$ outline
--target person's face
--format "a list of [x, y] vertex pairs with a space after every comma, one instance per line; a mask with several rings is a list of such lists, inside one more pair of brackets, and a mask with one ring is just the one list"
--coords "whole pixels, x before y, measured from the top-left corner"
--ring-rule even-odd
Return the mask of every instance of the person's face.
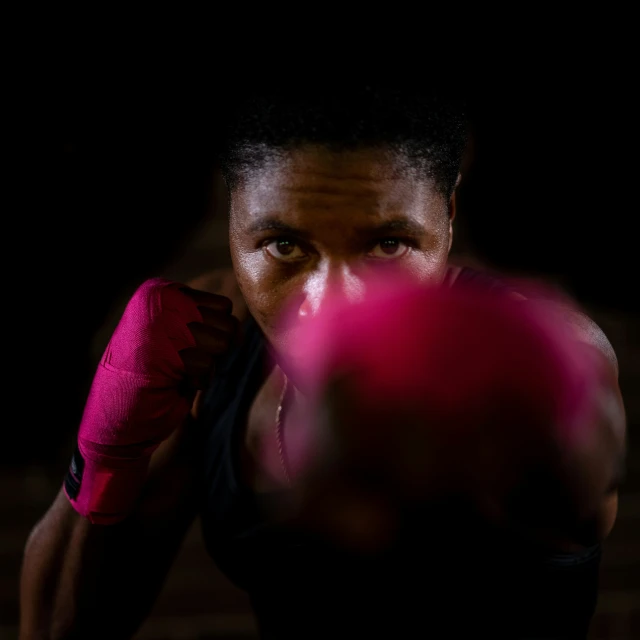
[[294, 322], [303, 322], [321, 310], [329, 293], [356, 299], [362, 295], [367, 277], [389, 267], [399, 268], [422, 281], [438, 282], [443, 278], [452, 238], [453, 207], [431, 182], [405, 166], [391, 154], [378, 150], [333, 153], [321, 147], [304, 147], [263, 165], [233, 190], [230, 202], [230, 249], [238, 283], [249, 309], [277, 354], [294, 357], [290, 331], [285, 330], [279, 320], [283, 310], [293, 311]]

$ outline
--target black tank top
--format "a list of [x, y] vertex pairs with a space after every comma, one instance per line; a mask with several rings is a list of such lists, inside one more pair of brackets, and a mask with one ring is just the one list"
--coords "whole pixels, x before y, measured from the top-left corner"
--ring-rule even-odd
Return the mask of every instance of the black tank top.
[[[431, 637], [440, 639], [481, 637], [525, 639], [585, 638], [596, 605], [600, 556], [599, 544], [579, 554], [551, 554], [491, 527], [464, 504], [430, 505], [429, 512], [412, 526], [393, 550], [371, 557], [350, 554], [319, 539], [274, 523], [269, 515], [283, 494], [255, 494], [238, 474], [241, 443], [249, 407], [268, 373], [264, 338], [252, 317], [245, 322], [243, 344], [227, 356], [206, 396], [200, 423], [203, 439], [200, 485], [203, 491], [201, 518], [206, 548], [220, 569], [234, 584], [249, 593], [262, 638], [396, 638]], [[503, 286], [492, 278], [464, 269], [455, 282], [481, 280], [494, 288]]]

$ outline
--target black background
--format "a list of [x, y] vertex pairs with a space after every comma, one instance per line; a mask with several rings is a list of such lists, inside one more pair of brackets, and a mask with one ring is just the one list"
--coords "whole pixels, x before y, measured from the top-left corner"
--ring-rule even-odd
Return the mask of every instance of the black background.
[[[79, 45], [54, 48], [50, 57], [41, 54], [36, 72], [21, 78], [15, 131], [19, 135], [15, 158], [17, 195], [7, 199], [5, 253], [8, 258], [8, 314], [11, 327], [6, 359], [14, 381], [11, 396], [27, 417], [13, 419], [2, 457], [9, 462], [50, 455], [61, 435], [76, 429], [92, 370], [88, 345], [118, 296], [131, 285], [155, 274], [177, 253], [210, 208], [215, 145], [237, 92], [277, 82], [301, 82], [294, 63], [282, 67], [261, 57], [261, 64], [231, 69], [211, 55], [167, 55], [160, 50], [119, 52], [117, 46], [86, 50]], [[505, 56], [498, 65], [484, 57], [471, 58], [446, 76], [452, 88], [467, 99], [474, 144], [472, 161], [459, 192], [458, 236], [485, 262], [505, 271], [552, 277], [588, 306], [630, 313], [636, 310], [636, 189], [635, 168], [637, 115], [624, 55], [604, 57], [594, 48], [569, 55], [516, 63]], [[375, 81], [430, 82], [429, 73], [392, 73], [399, 66], [370, 64], [363, 73]], [[336, 74], [336, 91], [345, 82], [361, 81], [357, 67], [343, 65]], [[330, 91], [334, 67], [312, 67]]]

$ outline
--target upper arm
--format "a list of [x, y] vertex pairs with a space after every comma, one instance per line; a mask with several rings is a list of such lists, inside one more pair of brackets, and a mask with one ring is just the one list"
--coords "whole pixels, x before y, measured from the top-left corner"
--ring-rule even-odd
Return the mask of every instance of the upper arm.
[[610, 465], [609, 482], [591, 523], [591, 530], [596, 541], [603, 541], [612, 531], [617, 517], [618, 507], [618, 485], [623, 480], [626, 452], [626, 419], [623, 400], [618, 383], [619, 366], [616, 354], [610, 342], [600, 327], [584, 313], [573, 311], [569, 319], [576, 332], [578, 338], [596, 349], [608, 366], [609, 377], [603, 384], [599, 410], [601, 414], [600, 428], [603, 432], [603, 443], [612, 442], [611, 450], [613, 458]]
[[[617, 486], [622, 477], [624, 466], [626, 431], [626, 422], [623, 402], [618, 383], [618, 362], [614, 349], [603, 331], [595, 322], [568, 300], [554, 294], [548, 296], [536, 287], [520, 286], [514, 282], [510, 288], [509, 296], [524, 303], [538, 301], [551, 304], [550, 311], [559, 312], [557, 319], [571, 327], [574, 338], [592, 348], [595, 356], [601, 358], [603, 375], [600, 386], [593, 395], [598, 401], [596, 427], [590, 431], [592, 435], [579, 464], [589, 470], [588, 475], [592, 477], [598, 475], [602, 481], [594, 483], [602, 488], [602, 497], [598, 502], [597, 508], [586, 521], [578, 523], [578, 532], [563, 536], [559, 544], [563, 547], [587, 540], [589, 544], [605, 538], [613, 527], [617, 513]], [[447, 281], [450, 285], [456, 282], [463, 271], [462, 267], [450, 267], [447, 274]], [[554, 535], [553, 544], [558, 545], [558, 538]]]
[[[602, 541], [609, 535], [615, 523], [618, 507], [618, 484], [622, 478], [625, 454], [626, 426], [624, 406], [618, 383], [618, 360], [611, 343], [596, 322], [569, 302], [554, 300], [553, 312], [559, 311], [558, 320], [568, 325], [574, 338], [593, 349], [594, 356], [600, 359], [602, 365], [599, 387], [591, 392], [596, 401], [593, 426], [589, 431], [590, 436], [583, 440], [581, 449], [571, 453], [572, 463], [583, 470], [577, 474], [587, 483], [591, 485], [595, 495], [602, 495], [594, 500], [595, 508], [581, 520], [575, 522], [569, 530], [550, 532], [535, 531], [535, 536], [561, 551], [570, 551]], [[510, 295], [518, 300], [525, 302], [536, 299], [514, 291]], [[544, 302], [553, 302], [545, 297]]]
[[592, 348], [594, 352], [601, 359], [603, 374], [600, 379], [600, 387], [596, 396], [599, 401], [598, 409], [602, 426], [611, 432], [611, 436], [618, 446], [620, 457], [624, 454], [626, 435], [626, 419], [623, 401], [618, 382], [619, 369], [617, 357], [610, 342], [600, 327], [584, 313], [574, 308], [563, 307], [562, 312], [566, 321], [572, 329], [576, 339]]
[[619, 367], [617, 357], [610, 342], [600, 327], [583, 312], [568, 305], [561, 305], [563, 317], [572, 329], [576, 339], [590, 346], [601, 357], [603, 375], [600, 381], [600, 387], [593, 393], [597, 401], [595, 427], [592, 431], [592, 438], [587, 441], [584, 458], [588, 460], [594, 475], [599, 468], [604, 470], [602, 496], [591, 516], [578, 526], [578, 530], [572, 539], [583, 544], [591, 544], [605, 539], [613, 528], [618, 512], [618, 484], [622, 479], [624, 467], [626, 432], [626, 420], [624, 406], [618, 382]]

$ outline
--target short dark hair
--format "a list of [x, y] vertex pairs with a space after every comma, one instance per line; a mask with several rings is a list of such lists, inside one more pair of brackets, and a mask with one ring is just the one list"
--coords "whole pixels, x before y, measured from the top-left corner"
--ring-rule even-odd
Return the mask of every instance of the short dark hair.
[[467, 135], [464, 104], [458, 97], [394, 87], [364, 85], [335, 90], [322, 86], [264, 91], [257, 95], [246, 95], [239, 100], [229, 116], [219, 158], [222, 175], [230, 191], [250, 172], [258, 169], [269, 157], [309, 144], [324, 146], [334, 151], [340, 151], [373, 148], [388, 149], [433, 181], [439, 192], [449, 198], [454, 190]]

